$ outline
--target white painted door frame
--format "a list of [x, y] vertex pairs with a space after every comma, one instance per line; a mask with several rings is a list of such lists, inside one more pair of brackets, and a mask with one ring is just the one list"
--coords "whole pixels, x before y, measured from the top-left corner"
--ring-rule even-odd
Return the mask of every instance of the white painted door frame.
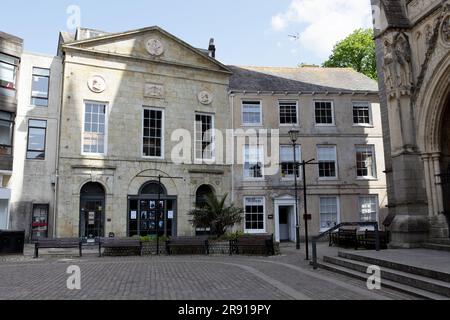
[[[280, 207], [286, 206], [290, 206], [293, 207], [293, 214], [290, 216], [293, 217], [289, 219], [290, 225], [289, 231], [292, 232], [292, 230], [294, 230], [294, 234], [289, 236], [295, 243], [296, 239], [297, 241], [295, 231], [296, 223], [295, 214], [296, 210], [295, 206], [296, 206], [294, 198], [288, 197], [290, 198], [284, 198], [276, 199], [274, 202], [275, 214], [274, 218], [275, 226], [275, 240], [276, 242], [280, 242], [280, 226], [279, 222], [280, 214]], [[294, 228], [291, 228], [293, 224]]]

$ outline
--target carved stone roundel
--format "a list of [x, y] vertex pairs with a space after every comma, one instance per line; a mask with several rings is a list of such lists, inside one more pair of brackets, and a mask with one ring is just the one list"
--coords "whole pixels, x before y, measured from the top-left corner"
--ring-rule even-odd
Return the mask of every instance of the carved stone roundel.
[[210, 92], [206, 91], [201, 91], [198, 95], [198, 99], [200, 103], [204, 105], [208, 105], [212, 103], [213, 101], [213, 96]]
[[163, 54], [164, 52], [164, 47], [161, 41], [157, 39], [148, 39], [146, 42], [146, 48], [149, 53], [150, 54], [154, 56], [159, 56]]
[[91, 91], [95, 93], [101, 93], [106, 90], [106, 82], [104, 78], [98, 75], [94, 76], [92, 76], [88, 81], [88, 86]]

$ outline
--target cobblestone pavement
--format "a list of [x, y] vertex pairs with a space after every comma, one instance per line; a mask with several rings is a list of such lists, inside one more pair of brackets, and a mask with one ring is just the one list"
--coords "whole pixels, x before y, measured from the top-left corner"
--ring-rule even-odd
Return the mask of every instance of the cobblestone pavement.
[[[93, 254], [88, 254], [83, 258], [67, 258], [46, 256], [34, 261], [28, 254], [24, 257], [9, 257], [0, 261], [0, 300], [25, 299], [110, 300], [167, 300], [316, 300], [366, 300], [411, 299], [411, 297], [385, 289], [376, 292], [367, 290], [365, 283], [322, 270], [313, 271], [302, 255], [291, 248], [283, 248], [283, 255], [274, 257], [182, 256], [98, 258]], [[72, 265], [80, 266], [81, 272], [81, 291], [71, 291], [67, 289], [66, 284], [68, 277], [67, 268]]]

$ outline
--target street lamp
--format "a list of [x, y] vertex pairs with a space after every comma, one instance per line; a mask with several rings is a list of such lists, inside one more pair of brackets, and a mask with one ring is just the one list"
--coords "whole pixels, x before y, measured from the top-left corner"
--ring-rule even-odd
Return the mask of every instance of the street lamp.
[[292, 142], [294, 154], [294, 164], [295, 168], [294, 170], [295, 192], [295, 205], [296, 227], [296, 249], [300, 251], [300, 231], [299, 218], [298, 197], [298, 188], [297, 181], [298, 177], [299, 167], [297, 163], [297, 152], [296, 154], [297, 146], [297, 142], [299, 135], [299, 131], [297, 130], [291, 130], [290, 132], [289, 130], [289, 135]]

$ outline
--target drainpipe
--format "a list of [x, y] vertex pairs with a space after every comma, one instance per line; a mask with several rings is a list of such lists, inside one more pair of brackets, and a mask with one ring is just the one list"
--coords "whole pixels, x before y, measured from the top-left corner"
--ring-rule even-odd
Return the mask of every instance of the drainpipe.
[[[235, 145], [234, 140], [235, 142], [234, 128], [235, 130], [234, 121], [234, 99], [235, 95], [230, 90], [229, 92], [229, 96], [231, 111], [231, 128], [233, 132], [232, 137], [232, 151], [231, 151], [233, 156], [232, 159], [231, 171], [232, 179], [231, 183], [232, 183], [231, 189], [232, 193], [231, 198], [232, 203], [234, 203], [235, 199], [235, 179], [234, 175], [235, 169]], [[226, 148], [229, 149], [231, 148]]]
[[56, 150], [55, 169], [56, 167], [55, 176], [55, 189], [54, 194], [53, 217], [53, 238], [58, 238], [57, 227], [57, 215], [58, 207], [59, 171], [59, 163], [60, 163], [59, 159], [60, 149], [61, 133], [62, 113], [62, 109], [64, 97], [63, 95], [64, 91], [64, 86], [65, 78], [64, 80], [65, 70], [65, 55], [63, 52], [62, 62], [61, 60], [62, 68], [61, 73], [60, 104], [58, 109], [59, 115], [59, 120], [57, 124], [57, 133]]

